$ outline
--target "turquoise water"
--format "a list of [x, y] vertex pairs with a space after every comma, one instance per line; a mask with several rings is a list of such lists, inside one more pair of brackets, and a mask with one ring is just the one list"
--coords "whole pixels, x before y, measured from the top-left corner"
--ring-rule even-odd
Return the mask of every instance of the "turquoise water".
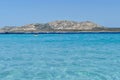
[[0, 80], [120, 80], [120, 34], [40, 34], [37, 36], [32, 35], [34, 34], [1, 34], [0, 37]]

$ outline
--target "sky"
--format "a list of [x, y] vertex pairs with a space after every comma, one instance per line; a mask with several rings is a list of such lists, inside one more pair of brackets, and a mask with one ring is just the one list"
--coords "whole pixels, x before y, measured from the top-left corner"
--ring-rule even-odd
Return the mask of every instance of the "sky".
[[33, 23], [45, 23], [58, 20], [69, 20], [81, 22], [82, 21], [91, 21], [104, 26], [109, 27], [120, 27], [120, 0], [0, 0], [0, 27], [7, 26], [20, 26]]

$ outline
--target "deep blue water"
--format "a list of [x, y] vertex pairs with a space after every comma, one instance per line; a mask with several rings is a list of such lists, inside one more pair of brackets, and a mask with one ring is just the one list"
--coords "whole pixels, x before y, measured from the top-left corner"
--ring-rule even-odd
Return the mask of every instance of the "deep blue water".
[[0, 34], [0, 80], [120, 80], [120, 34], [106, 34], [102, 33], [104, 34], [40, 34], [37, 36], [32, 35], [34, 34]]

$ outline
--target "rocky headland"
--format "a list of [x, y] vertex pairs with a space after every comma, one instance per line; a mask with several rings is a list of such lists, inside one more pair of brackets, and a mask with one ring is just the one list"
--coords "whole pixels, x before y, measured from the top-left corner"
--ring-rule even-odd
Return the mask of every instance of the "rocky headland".
[[0, 29], [0, 33], [45, 33], [60, 32], [60, 33], [67, 32], [120, 32], [120, 28], [109, 28], [102, 26], [90, 21], [79, 22], [71, 21], [63, 20], [61, 21], [56, 21], [42, 24], [38, 23], [34, 24], [30, 24], [22, 26], [7, 26]]

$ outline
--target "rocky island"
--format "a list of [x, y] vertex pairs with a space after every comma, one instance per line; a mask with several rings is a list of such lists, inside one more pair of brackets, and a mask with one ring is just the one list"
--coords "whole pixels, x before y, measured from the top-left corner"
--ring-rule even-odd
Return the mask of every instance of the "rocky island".
[[42, 24], [38, 23], [34, 24], [30, 24], [22, 26], [7, 26], [0, 29], [0, 33], [64, 33], [68, 32], [66, 33], [73, 32], [120, 32], [120, 28], [109, 28], [102, 26], [90, 21], [79, 22], [71, 21], [63, 20], [61, 21], [56, 21]]

